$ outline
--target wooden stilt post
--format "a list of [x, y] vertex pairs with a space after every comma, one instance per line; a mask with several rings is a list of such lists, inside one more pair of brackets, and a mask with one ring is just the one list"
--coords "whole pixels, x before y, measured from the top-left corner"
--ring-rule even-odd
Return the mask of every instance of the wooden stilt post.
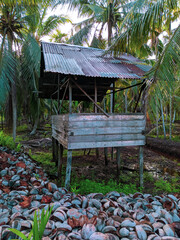
[[106, 167], [108, 164], [108, 148], [104, 148], [104, 152], [105, 162]]
[[62, 183], [62, 165], [63, 161], [62, 163], [63, 152], [63, 148], [62, 144], [59, 143], [58, 159], [58, 183], [60, 187]]
[[58, 73], [58, 115], [60, 112], [60, 78]]
[[58, 165], [58, 150], [59, 152], [58, 146], [58, 142], [59, 141], [55, 140], [55, 162], [57, 167]]
[[52, 136], [52, 153], [53, 157], [52, 161], [55, 162], [56, 162], [55, 157], [56, 159], [56, 155], [55, 151], [56, 145], [55, 147], [56, 142], [54, 141], [56, 141]]
[[[105, 162], [105, 166], [109, 165], [108, 164], [108, 148], [104, 148], [104, 154]], [[104, 99], [104, 111], [106, 111], [106, 99]]]
[[[115, 82], [111, 84], [111, 87], [113, 87], [113, 90], [111, 90], [111, 94], [110, 97], [111, 95], [110, 108], [110, 112], [113, 113], [114, 113], [114, 105], [115, 97], [114, 96]], [[113, 162], [114, 158], [114, 147], [112, 147], [111, 152], [111, 159]]]
[[117, 147], [116, 150], [116, 154], [117, 168], [117, 181], [119, 181], [119, 177], [121, 168], [121, 164], [120, 151], [120, 147]]
[[72, 111], [72, 86], [70, 81], [69, 83], [69, 112], [71, 115]]
[[58, 141], [54, 138], [52, 136], [52, 149], [53, 159], [53, 163], [54, 161], [57, 167], [58, 164]]
[[68, 150], [67, 153], [67, 161], [66, 172], [65, 187], [66, 188], [69, 190], [70, 184], [71, 171], [72, 159], [72, 150]]
[[140, 146], [139, 151], [139, 164], [140, 178], [140, 187], [143, 187], [143, 146]]
[[[66, 172], [65, 187], [66, 188], [69, 190], [70, 186], [71, 169], [72, 161], [72, 150], [68, 149], [67, 154], [67, 161]], [[73, 113], [72, 112], [72, 88], [71, 81], [69, 81], [69, 114]]]
[[[94, 100], [97, 104], [97, 83], [95, 78], [95, 86], [94, 84], [95, 88], [94, 96]], [[96, 159], [100, 158], [99, 157], [99, 150], [100, 149], [96, 148]], [[94, 105], [94, 112], [97, 113], [97, 107], [98, 106]]]

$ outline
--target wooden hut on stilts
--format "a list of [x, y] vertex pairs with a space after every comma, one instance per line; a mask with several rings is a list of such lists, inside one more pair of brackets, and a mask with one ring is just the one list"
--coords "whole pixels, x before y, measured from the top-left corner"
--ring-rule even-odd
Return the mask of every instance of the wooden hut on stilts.
[[[117, 175], [119, 176], [121, 163], [120, 158], [121, 147], [126, 146], [139, 146], [140, 185], [143, 186], [143, 147], [145, 144], [145, 138], [144, 134], [146, 119], [144, 112], [144, 104], [141, 103], [142, 109], [142, 113], [128, 113], [122, 114], [118, 113], [114, 113], [114, 99], [115, 93], [126, 89], [116, 87], [115, 82], [120, 79], [128, 79], [130, 82], [133, 78], [139, 80], [138, 83], [129, 87], [139, 86], [139, 97], [137, 101], [136, 108], [146, 84], [142, 77], [145, 71], [147, 71], [146, 66], [142, 64], [140, 60], [129, 55], [124, 54], [117, 58], [108, 55], [104, 55], [104, 50], [92, 48], [73, 45], [51, 43], [41, 42], [41, 74], [39, 82], [39, 98], [57, 99], [58, 103], [58, 115], [52, 115], [52, 122], [53, 157], [58, 163], [58, 177], [61, 178], [62, 160], [63, 149], [67, 148], [67, 160], [65, 186], [68, 190], [70, 182], [72, 159], [72, 150], [79, 149], [104, 148], [105, 158], [105, 164], [107, 164], [107, 147], [116, 148], [117, 168]], [[72, 100], [81, 101], [91, 101], [94, 105], [94, 113], [72, 113]], [[110, 112], [107, 113], [98, 103], [102, 101], [108, 90], [110, 90], [111, 100]], [[69, 114], [61, 114], [61, 110], [64, 100], [69, 100]]]

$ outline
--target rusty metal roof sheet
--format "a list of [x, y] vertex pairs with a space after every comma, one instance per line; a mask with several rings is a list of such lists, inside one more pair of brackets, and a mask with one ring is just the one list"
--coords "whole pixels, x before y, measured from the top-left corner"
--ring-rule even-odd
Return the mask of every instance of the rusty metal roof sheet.
[[69, 75], [76, 75], [90, 77], [120, 78], [123, 79], [137, 79], [142, 77], [145, 71], [149, 71], [149, 68], [142, 64], [140, 60], [130, 55], [124, 54], [117, 58], [113, 58], [113, 57], [109, 55], [103, 56], [104, 50], [95, 48], [85, 47], [74, 45], [63, 44], [42, 42], [41, 44], [44, 61], [45, 72], [51, 72], [64, 74]]

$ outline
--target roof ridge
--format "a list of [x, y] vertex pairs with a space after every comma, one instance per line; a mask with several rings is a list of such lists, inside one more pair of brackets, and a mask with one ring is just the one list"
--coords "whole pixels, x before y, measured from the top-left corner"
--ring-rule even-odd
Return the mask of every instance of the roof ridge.
[[57, 43], [51, 42], [41, 41], [42, 44], [51, 44], [65, 46], [75, 47], [79, 48], [92, 49], [99, 51], [103, 51], [103, 52], [106, 50], [97, 48], [90, 47], [86, 46], [88, 47], [83, 46], [70, 44], [62, 43]]

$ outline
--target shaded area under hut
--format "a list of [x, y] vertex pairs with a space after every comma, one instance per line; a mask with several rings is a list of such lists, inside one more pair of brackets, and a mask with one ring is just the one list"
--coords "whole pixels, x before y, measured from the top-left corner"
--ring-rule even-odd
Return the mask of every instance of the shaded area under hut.
[[[105, 158], [105, 164], [108, 165], [107, 156], [107, 147], [116, 148], [117, 170], [117, 177], [120, 173], [120, 148], [123, 146], [139, 146], [140, 174], [140, 186], [143, 186], [143, 147], [145, 144], [145, 138], [144, 134], [146, 122], [145, 109], [146, 82], [142, 78], [145, 72], [149, 70], [149, 67], [136, 58], [130, 55], [124, 54], [116, 58], [108, 54], [104, 55], [104, 50], [100, 49], [72, 45], [41, 42], [41, 76], [39, 80], [39, 98], [57, 99], [58, 103], [58, 115], [52, 116], [53, 158], [58, 165], [58, 174], [59, 180], [61, 179], [62, 159], [63, 148], [68, 149], [67, 157], [67, 161], [65, 187], [69, 189], [70, 183], [72, 156], [72, 150], [79, 149], [87, 149], [96, 148], [97, 159], [98, 157], [98, 148], [104, 148]], [[130, 81], [133, 79], [139, 79], [139, 83], [132, 85], [128, 88], [139, 86], [139, 96], [133, 113], [124, 114], [114, 113], [115, 100], [114, 96], [115, 92], [124, 90], [127, 88], [119, 88], [115, 87], [115, 82], [120, 79], [127, 79]], [[72, 113], [72, 100], [81, 101], [91, 101], [94, 105], [94, 112], [88, 113]], [[100, 104], [103, 100], [107, 93], [111, 95], [110, 112], [107, 113]], [[61, 114], [64, 100], [69, 100], [69, 114]], [[141, 98], [141, 113], [136, 113], [138, 104]], [[110, 93], [106, 92], [110, 89]]]

